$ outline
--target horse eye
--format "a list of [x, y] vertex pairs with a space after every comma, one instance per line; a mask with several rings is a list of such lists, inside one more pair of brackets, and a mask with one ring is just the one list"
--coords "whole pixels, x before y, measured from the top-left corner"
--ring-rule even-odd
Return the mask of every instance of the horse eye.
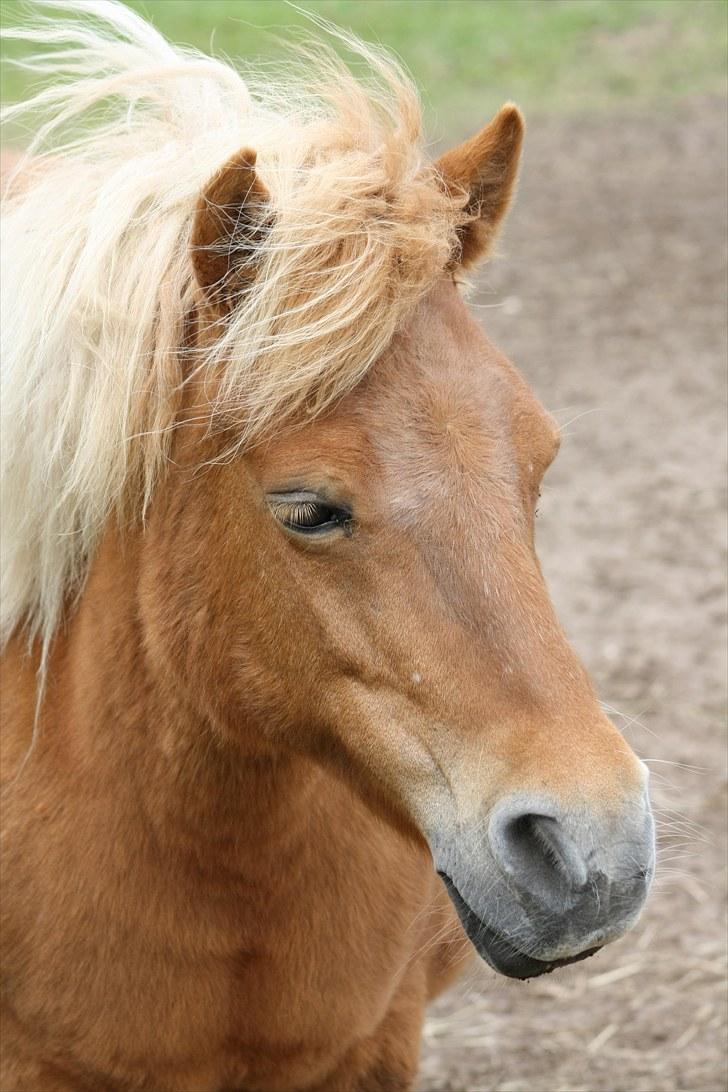
[[333, 505], [314, 494], [302, 493], [269, 494], [267, 499], [273, 515], [286, 529], [300, 534], [313, 535], [324, 535], [339, 529], [350, 532], [352, 525], [352, 516], [350, 511]]

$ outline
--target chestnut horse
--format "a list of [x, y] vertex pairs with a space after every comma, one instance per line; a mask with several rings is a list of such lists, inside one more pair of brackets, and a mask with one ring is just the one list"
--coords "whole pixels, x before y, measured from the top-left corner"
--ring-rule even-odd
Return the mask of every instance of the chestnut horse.
[[30, 62], [50, 86], [9, 114], [32, 119], [38, 137], [10, 182], [3, 217], [3, 490], [4, 764], [2, 1082], [3, 1091], [394, 1092], [414, 1087], [424, 1006], [477, 953], [503, 975], [525, 979], [584, 958], [634, 925], [653, 875], [653, 835], [644, 768], [603, 713], [554, 616], [534, 550], [534, 509], [541, 479], [558, 448], [558, 430], [514, 368], [488, 341], [462, 301], [463, 273], [488, 253], [513, 191], [524, 124], [514, 105], [433, 165], [423, 153], [418, 102], [409, 82], [384, 55], [346, 39], [371, 68], [361, 82], [323, 51], [307, 54], [308, 74], [246, 81], [226, 63], [174, 48], [125, 6], [94, 0], [11, 34], [64, 47]]

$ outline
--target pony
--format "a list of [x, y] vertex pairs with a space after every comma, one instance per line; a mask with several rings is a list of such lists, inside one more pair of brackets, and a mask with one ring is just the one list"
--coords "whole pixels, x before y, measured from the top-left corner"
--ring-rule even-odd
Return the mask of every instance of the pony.
[[424, 1008], [477, 954], [502, 975], [523, 980], [586, 957], [626, 932], [640, 916], [654, 869], [653, 829], [644, 768], [606, 716], [554, 616], [534, 549], [534, 512], [540, 481], [558, 448], [558, 429], [513, 366], [487, 339], [462, 299], [467, 275], [491, 250], [515, 187], [524, 121], [509, 103], [477, 134], [433, 162], [424, 146], [417, 93], [386, 53], [340, 34], [355, 63], [345, 66], [327, 46], [301, 47], [282, 71], [244, 69], [170, 44], [135, 12], [109, 0], [82, 0], [59, 16], [55, 1], [10, 35], [43, 46], [27, 64], [46, 85], [6, 113], [32, 133], [27, 154], [9, 176], [2, 220], [2, 551], [3, 709], [2, 1088], [8, 1092], [224, 1092], [396, 1092], [414, 1087]]

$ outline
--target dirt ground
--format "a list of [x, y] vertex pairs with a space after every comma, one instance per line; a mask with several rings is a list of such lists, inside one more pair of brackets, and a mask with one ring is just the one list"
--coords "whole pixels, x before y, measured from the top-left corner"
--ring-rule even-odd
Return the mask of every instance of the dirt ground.
[[701, 100], [685, 106], [679, 116], [531, 124], [520, 194], [499, 259], [486, 270], [475, 302], [489, 335], [520, 367], [564, 429], [563, 450], [546, 480], [539, 525], [540, 553], [564, 626], [591, 671], [601, 697], [640, 755], [651, 761], [653, 800], [659, 812], [660, 867], [649, 906], [635, 932], [590, 960], [531, 983], [509, 982], [483, 967], [431, 1009], [423, 1047], [419, 1092], [668, 1092], [718, 1092], [726, 1088], [725, 909], [725, 459], [726, 118], [722, 103]]

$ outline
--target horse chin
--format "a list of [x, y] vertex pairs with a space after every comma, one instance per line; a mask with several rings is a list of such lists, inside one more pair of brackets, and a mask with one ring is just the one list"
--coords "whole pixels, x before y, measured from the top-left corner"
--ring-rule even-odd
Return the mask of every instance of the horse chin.
[[585, 959], [596, 953], [602, 946], [595, 946], [572, 956], [550, 960], [541, 960], [518, 949], [504, 936], [492, 929], [476, 914], [462, 897], [451, 879], [446, 873], [440, 872], [441, 877], [456, 909], [462, 925], [471, 942], [482, 959], [497, 972], [505, 976], [522, 980], [534, 978], [551, 972], [556, 969]]

